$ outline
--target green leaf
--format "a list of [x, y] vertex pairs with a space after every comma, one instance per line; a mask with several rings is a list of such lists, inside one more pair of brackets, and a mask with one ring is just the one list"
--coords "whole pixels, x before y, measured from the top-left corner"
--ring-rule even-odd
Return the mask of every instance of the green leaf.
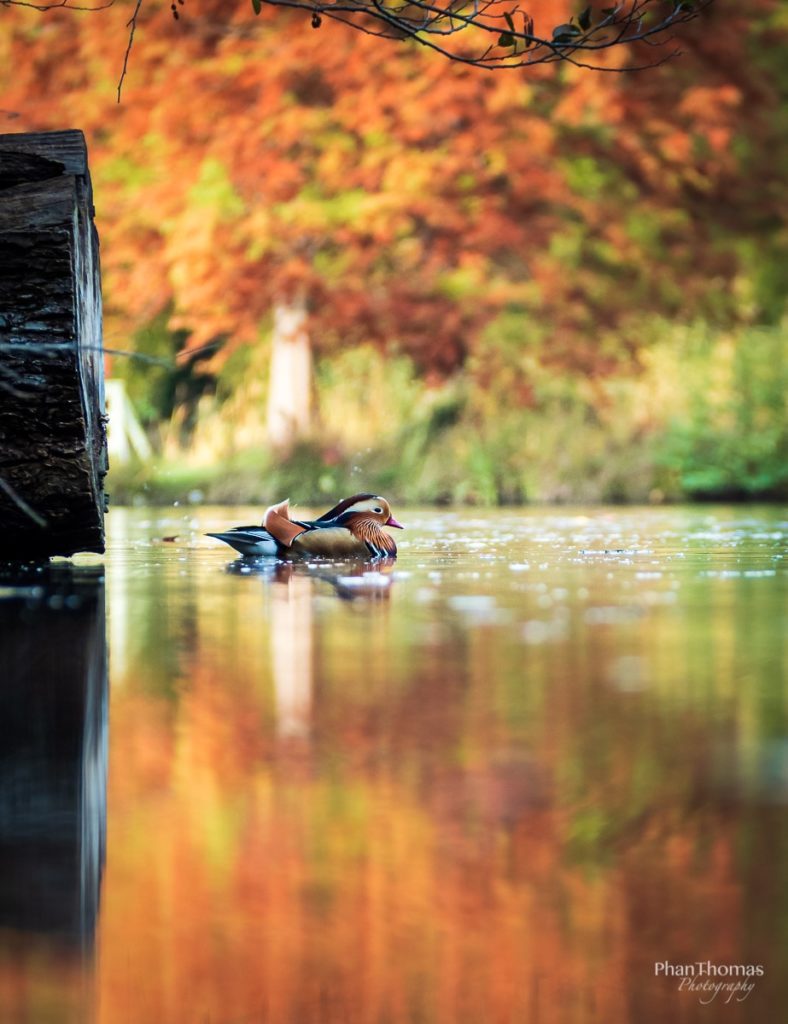
[[515, 39], [510, 33], [506, 32], [500, 35], [498, 41], [498, 45], [502, 47], [515, 47]]
[[504, 12], [504, 16], [511, 32], [513, 35], [516, 31], [513, 19], [509, 12]]
[[253, 9], [255, 15], [259, 15], [261, 13], [262, 5], [262, 0], [251, 0]]
[[590, 28], [591, 22], [591, 7], [587, 6], [578, 17], [578, 22], [582, 30], [586, 31]]

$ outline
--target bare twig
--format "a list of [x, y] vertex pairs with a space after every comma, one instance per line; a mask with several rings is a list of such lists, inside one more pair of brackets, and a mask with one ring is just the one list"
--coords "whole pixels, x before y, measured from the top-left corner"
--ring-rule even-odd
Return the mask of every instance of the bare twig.
[[[151, 365], [160, 366], [169, 369], [176, 369], [179, 362], [187, 361], [196, 355], [214, 350], [224, 344], [224, 340], [215, 340], [194, 348], [188, 348], [175, 353], [174, 358], [169, 359], [130, 350], [111, 348], [101, 345], [87, 345], [69, 341], [56, 342], [4, 341], [0, 340], [0, 355], [5, 353], [34, 352], [42, 355], [67, 351], [94, 352], [127, 358]], [[0, 388], [18, 397], [26, 397], [19, 389], [19, 385], [24, 384], [31, 386], [28, 378], [7, 367], [0, 364], [0, 378], [4, 377], [14, 379], [14, 384], [9, 384], [6, 380], [0, 379]]]
[[[171, 360], [129, 350], [109, 348], [99, 345], [87, 345], [74, 342], [0, 342], [0, 353], [18, 353], [23, 351], [27, 354], [33, 352], [43, 355], [66, 351], [78, 351], [82, 352], [93, 351], [109, 355], [125, 357], [151, 364], [174, 368], [176, 364]], [[0, 366], [0, 375], [11, 376], [15, 379], [17, 384], [28, 383], [20, 375], [6, 367]], [[0, 387], [20, 393], [0, 379]]]
[[54, 0], [47, 2], [36, 3], [29, 0], [0, 0], [0, 6], [7, 7], [15, 6], [28, 8], [41, 12], [46, 12], [55, 9], [65, 9], [92, 13], [110, 8], [114, 5], [115, 0], [105, 0], [94, 5], [82, 5], [74, 3], [69, 0]]
[[36, 523], [36, 525], [43, 529], [47, 528], [49, 522], [29, 505], [3, 477], [0, 477], [0, 488], [20, 510]]
[[122, 70], [117, 87], [117, 102], [121, 103], [121, 95], [123, 83], [126, 77], [128, 69], [128, 64], [134, 39], [138, 18], [142, 4], [142, 0], [136, 0], [135, 10], [127, 24], [129, 32], [126, 49], [124, 54]]

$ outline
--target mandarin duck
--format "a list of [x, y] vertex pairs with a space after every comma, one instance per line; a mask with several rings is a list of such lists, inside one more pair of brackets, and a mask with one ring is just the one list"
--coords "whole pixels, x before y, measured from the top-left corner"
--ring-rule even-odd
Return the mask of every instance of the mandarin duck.
[[272, 506], [265, 513], [262, 526], [240, 526], [223, 533], [207, 534], [226, 543], [245, 556], [274, 556], [285, 559], [312, 558], [396, 558], [397, 548], [394, 540], [382, 527], [404, 528], [393, 516], [386, 500], [373, 494], [361, 493], [345, 499], [314, 521], [297, 520], [290, 517], [288, 500]]

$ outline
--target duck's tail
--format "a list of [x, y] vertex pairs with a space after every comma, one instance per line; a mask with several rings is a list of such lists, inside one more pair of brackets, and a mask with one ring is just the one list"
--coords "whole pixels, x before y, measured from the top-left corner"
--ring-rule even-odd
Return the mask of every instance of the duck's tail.
[[291, 521], [289, 515], [289, 499], [268, 508], [264, 516], [263, 523], [266, 530], [283, 546], [290, 547], [297, 536], [306, 531], [306, 527]]
[[247, 557], [276, 556], [277, 545], [274, 539], [267, 534], [261, 528], [254, 532], [246, 532], [237, 529], [221, 533], [207, 533], [206, 535], [220, 540], [227, 544], [242, 555]]

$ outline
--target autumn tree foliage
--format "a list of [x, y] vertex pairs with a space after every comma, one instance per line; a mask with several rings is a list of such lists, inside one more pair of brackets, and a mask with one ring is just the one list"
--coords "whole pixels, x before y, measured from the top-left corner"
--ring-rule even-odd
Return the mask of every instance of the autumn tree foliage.
[[[276, 302], [304, 301], [309, 309], [311, 337], [319, 351], [370, 341], [409, 353], [426, 373], [445, 375], [461, 364], [491, 322], [506, 313], [520, 317], [522, 343], [535, 345], [545, 358], [591, 373], [603, 372], [639, 349], [643, 314], [649, 310], [687, 318], [700, 312], [723, 321], [742, 315], [774, 315], [759, 305], [759, 248], [782, 245], [772, 229], [780, 193], [775, 154], [786, 142], [775, 118], [776, 80], [764, 57], [748, 57], [760, 38], [780, 30], [778, 6], [766, 0], [747, 8], [721, 0], [682, 33], [683, 57], [642, 74], [618, 74], [655, 58], [648, 40], [596, 54], [608, 74], [542, 64], [526, 73], [486, 74], [463, 62], [448, 63], [408, 43], [395, 46], [327, 22], [314, 31], [303, 14], [263, 10], [259, 18], [215, 0], [189, 1], [187, 16], [174, 23], [162, 2], [143, 5], [123, 105], [116, 106], [115, 91], [128, 11], [113, 7], [101, 13], [4, 11], [0, 71], [5, 121], [21, 130], [78, 124], [90, 135], [111, 329], [123, 334], [165, 312], [171, 328], [186, 331], [188, 350], [219, 341], [218, 362], [239, 345], [258, 341]], [[530, 5], [537, 29], [577, 15], [572, 4], [540, 2]]]

